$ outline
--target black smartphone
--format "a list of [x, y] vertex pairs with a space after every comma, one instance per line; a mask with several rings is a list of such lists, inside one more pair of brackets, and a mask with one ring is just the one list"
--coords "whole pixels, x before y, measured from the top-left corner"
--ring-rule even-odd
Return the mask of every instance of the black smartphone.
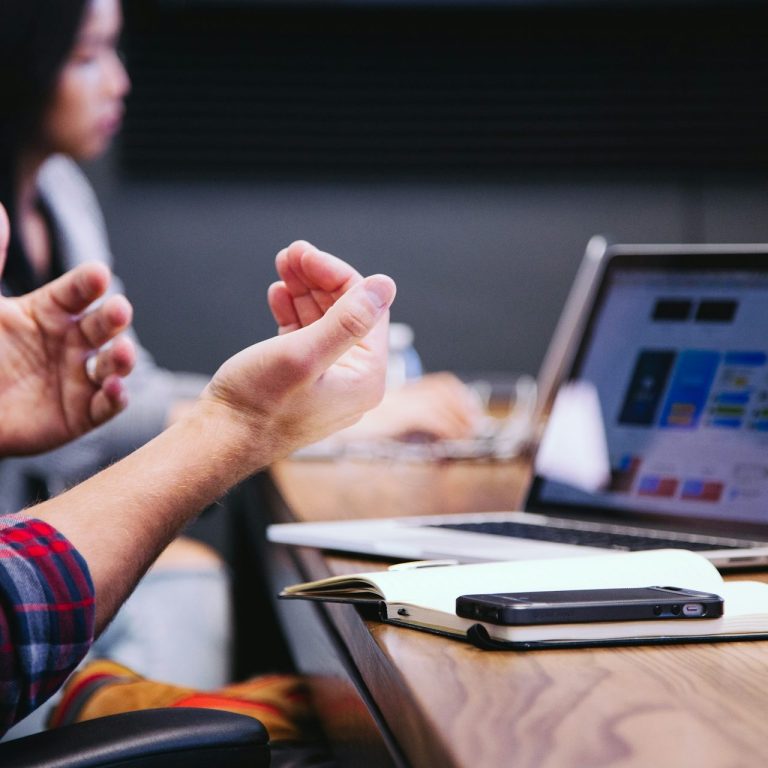
[[723, 614], [723, 600], [719, 595], [670, 586], [652, 586], [641, 588], [598, 589], [464, 595], [456, 599], [456, 612], [458, 616], [501, 625], [520, 625], [672, 619], [690, 619], [717, 618]]

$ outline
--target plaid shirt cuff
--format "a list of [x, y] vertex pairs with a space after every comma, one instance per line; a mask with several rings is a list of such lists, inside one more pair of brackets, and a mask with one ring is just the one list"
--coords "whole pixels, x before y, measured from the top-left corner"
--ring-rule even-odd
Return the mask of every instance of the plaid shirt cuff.
[[47, 523], [20, 515], [0, 516], [0, 734], [41, 704], [56, 691], [81, 660], [93, 642], [94, 628], [94, 589], [86, 562], [66, 538]]

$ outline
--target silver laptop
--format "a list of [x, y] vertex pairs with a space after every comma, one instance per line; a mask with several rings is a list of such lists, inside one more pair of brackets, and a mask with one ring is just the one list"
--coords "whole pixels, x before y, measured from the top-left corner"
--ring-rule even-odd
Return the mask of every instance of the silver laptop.
[[633, 550], [673, 547], [697, 550], [722, 568], [768, 565], [768, 246], [607, 245], [603, 239], [593, 237], [541, 370], [542, 407], [548, 409], [562, 387], [586, 384], [596, 393], [608, 464], [607, 483], [589, 490], [555, 476], [535, 474], [522, 511], [389, 519], [272, 525], [267, 532], [271, 541], [411, 560], [449, 558], [464, 562], [575, 556], [613, 549]]

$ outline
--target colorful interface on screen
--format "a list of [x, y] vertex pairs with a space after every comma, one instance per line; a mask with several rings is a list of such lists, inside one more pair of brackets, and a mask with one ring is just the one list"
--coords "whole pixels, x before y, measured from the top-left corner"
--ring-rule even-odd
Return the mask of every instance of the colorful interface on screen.
[[768, 277], [760, 272], [678, 272], [625, 270], [612, 275], [578, 371], [578, 379], [590, 382], [598, 391], [610, 457], [612, 482], [604, 492], [588, 494], [552, 481], [544, 481], [540, 495], [544, 501], [670, 513], [676, 515], [763, 522], [768, 522]]

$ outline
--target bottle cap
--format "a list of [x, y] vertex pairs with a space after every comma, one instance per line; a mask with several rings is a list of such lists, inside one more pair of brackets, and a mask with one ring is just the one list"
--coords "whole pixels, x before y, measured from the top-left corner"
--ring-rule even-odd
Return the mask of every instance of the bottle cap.
[[407, 323], [390, 323], [389, 330], [389, 346], [390, 350], [403, 350], [409, 348], [414, 343], [414, 331]]

